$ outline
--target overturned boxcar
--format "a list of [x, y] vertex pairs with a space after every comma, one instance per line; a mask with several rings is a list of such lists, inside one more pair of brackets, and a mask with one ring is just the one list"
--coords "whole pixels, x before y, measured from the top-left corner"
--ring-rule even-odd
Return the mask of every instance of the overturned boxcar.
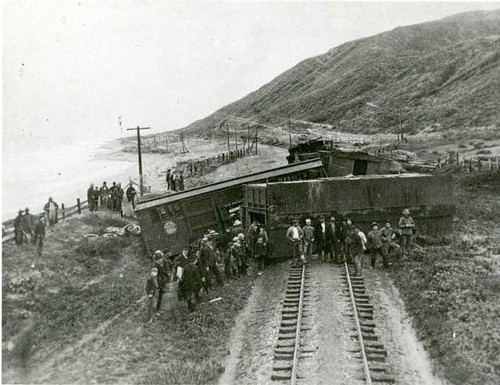
[[286, 231], [293, 219], [298, 219], [303, 227], [306, 218], [311, 218], [314, 226], [318, 226], [318, 217], [324, 215], [327, 219], [331, 216], [349, 218], [365, 232], [369, 231], [371, 223], [375, 221], [382, 223], [389, 220], [395, 229], [403, 209], [408, 207], [416, 223], [416, 228], [419, 233], [435, 236], [447, 234], [451, 231], [454, 211], [454, 203], [452, 191], [452, 179], [448, 176], [433, 176], [417, 174], [400, 174], [398, 175], [375, 175], [352, 177], [338, 177], [313, 180], [262, 184], [250, 184], [245, 187], [245, 201], [243, 205], [247, 224], [255, 219], [266, 225], [269, 233], [272, 258], [286, 258], [290, 250], [285, 238]]
[[135, 211], [141, 227], [142, 238], [149, 253], [157, 249], [170, 250], [174, 255], [180, 253], [181, 249], [202, 236], [209, 229], [213, 229], [221, 233], [230, 225], [230, 213], [238, 209], [243, 204], [244, 185], [250, 183], [298, 180], [316, 178], [324, 176], [323, 166], [320, 160], [316, 159], [284, 166], [277, 168], [192, 189], [139, 202]]

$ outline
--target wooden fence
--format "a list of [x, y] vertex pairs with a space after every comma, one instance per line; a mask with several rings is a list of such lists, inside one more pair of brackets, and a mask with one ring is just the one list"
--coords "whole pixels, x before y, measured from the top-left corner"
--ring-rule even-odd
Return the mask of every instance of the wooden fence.
[[195, 161], [191, 160], [186, 162], [178, 163], [175, 171], [181, 171], [187, 176], [203, 175], [206, 172], [210, 170], [215, 166], [223, 164], [231, 163], [237, 159], [245, 156], [250, 154], [251, 149], [241, 149], [233, 151], [226, 153], [222, 153], [208, 158], [196, 160]]
[[[86, 201], [81, 202], [79, 198], [77, 198], [77, 202], [75, 206], [65, 207], [64, 202], [60, 207], [58, 211], [58, 221], [63, 221], [68, 218], [76, 214], [81, 214], [83, 210], [88, 208], [88, 202]], [[15, 219], [11, 219], [2, 223], [2, 243], [13, 241], [15, 237], [14, 230], [14, 223]], [[39, 214], [34, 216], [37, 218], [44, 213]]]
[[470, 172], [500, 172], [500, 157], [496, 157], [481, 155], [465, 156], [461, 156], [458, 154], [446, 158], [443, 162], [439, 161], [436, 167], [441, 167], [447, 165], [455, 165], [460, 167], [463, 171]]

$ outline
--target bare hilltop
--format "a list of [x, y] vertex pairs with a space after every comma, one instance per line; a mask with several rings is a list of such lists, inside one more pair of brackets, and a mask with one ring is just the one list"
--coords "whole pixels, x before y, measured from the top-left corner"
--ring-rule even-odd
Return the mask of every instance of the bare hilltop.
[[287, 118], [297, 121], [325, 124], [345, 132], [360, 133], [393, 132], [400, 123], [399, 108], [406, 133], [414, 133], [429, 127], [439, 130], [466, 130], [470, 127], [500, 126], [500, 110], [497, 105], [500, 98], [500, 10], [462, 13], [436, 21], [401, 27], [373, 36], [345, 43], [321, 55], [304, 60], [257, 90], [182, 129], [185, 133], [198, 134], [218, 133], [221, 122], [229, 119], [242, 125], [249, 121], [272, 125], [281, 125]]

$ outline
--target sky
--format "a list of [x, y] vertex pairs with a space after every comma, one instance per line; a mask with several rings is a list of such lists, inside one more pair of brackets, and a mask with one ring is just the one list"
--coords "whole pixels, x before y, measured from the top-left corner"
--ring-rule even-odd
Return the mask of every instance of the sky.
[[386, 31], [399, 26], [439, 19], [457, 13], [479, 9], [499, 9], [500, 3], [424, 3], [290, 2], [193, 2], [109, 0], [3, 0], [3, 150], [28, 149], [51, 149], [56, 144], [71, 144], [77, 141], [108, 139], [126, 135], [125, 127], [150, 126], [156, 132], [180, 128], [253, 91], [304, 59], [321, 54], [342, 43]]

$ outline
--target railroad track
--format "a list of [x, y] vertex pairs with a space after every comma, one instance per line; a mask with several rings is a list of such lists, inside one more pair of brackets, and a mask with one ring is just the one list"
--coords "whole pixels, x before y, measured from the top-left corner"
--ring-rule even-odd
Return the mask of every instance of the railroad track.
[[375, 383], [380, 384], [391, 384], [395, 383], [395, 378], [389, 374], [387, 359], [387, 352], [377, 336], [375, 328], [375, 324], [373, 316], [373, 307], [370, 302], [370, 299], [366, 291], [363, 277], [359, 277], [351, 276], [347, 263], [344, 263], [345, 267], [345, 272], [343, 272], [346, 289], [353, 307], [353, 316], [355, 323], [356, 334], [350, 337], [359, 341], [360, 348], [354, 352], [359, 359], [359, 354], [363, 367], [363, 378], [367, 385]]
[[307, 284], [308, 276], [305, 265], [301, 267], [292, 267], [290, 271], [282, 312], [282, 318], [279, 331], [277, 344], [275, 349], [273, 370], [271, 379], [277, 381], [285, 381], [290, 384], [294, 385], [300, 377], [298, 370], [299, 361], [304, 358], [310, 357], [316, 351], [313, 349], [308, 349], [302, 342], [303, 334], [307, 332], [310, 328], [304, 320], [309, 316], [305, 310], [308, 304], [309, 290]]

